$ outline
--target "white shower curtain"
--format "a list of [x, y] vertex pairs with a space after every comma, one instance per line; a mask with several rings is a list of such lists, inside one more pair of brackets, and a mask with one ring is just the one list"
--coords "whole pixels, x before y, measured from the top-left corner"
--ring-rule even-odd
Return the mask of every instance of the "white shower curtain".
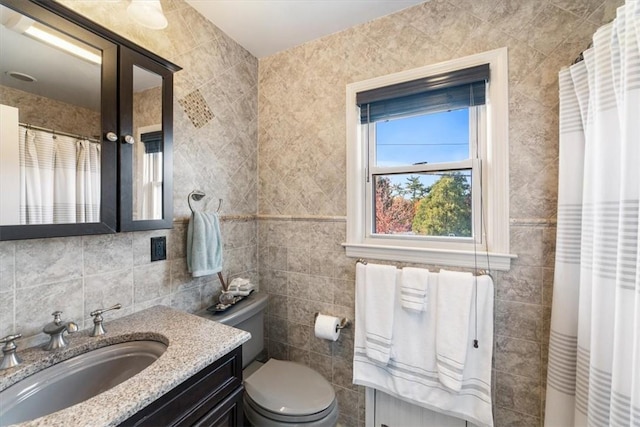
[[20, 224], [40, 224], [53, 223], [54, 173], [54, 145], [50, 134], [46, 134], [30, 129], [19, 132], [20, 156], [20, 189], [21, 193], [20, 204]]
[[77, 140], [77, 147], [76, 191], [76, 222], [95, 222], [99, 221], [100, 207], [100, 145], [86, 140]]
[[640, 188], [640, 0], [627, 0], [626, 5], [618, 9], [616, 20], [595, 32], [593, 47], [585, 52], [583, 61], [560, 73], [560, 163], [557, 242], [545, 417], [545, 426], [640, 426], [640, 240], [638, 236]]
[[53, 139], [53, 143], [55, 152], [54, 169], [54, 204], [53, 208], [54, 212], [53, 223], [76, 223], [76, 143], [75, 139], [67, 136], [56, 135]]
[[100, 144], [89, 141], [32, 129], [26, 129], [20, 132], [20, 224], [50, 224], [90, 222], [99, 222], [100, 204]]

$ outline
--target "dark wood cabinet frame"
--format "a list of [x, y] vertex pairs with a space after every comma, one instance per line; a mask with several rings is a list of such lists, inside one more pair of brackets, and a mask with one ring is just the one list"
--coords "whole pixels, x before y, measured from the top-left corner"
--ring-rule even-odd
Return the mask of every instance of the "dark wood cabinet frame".
[[[182, 68], [157, 55], [56, 2], [49, 0], [0, 0], [1, 4], [85, 42], [103, 52], [101, 99], [101, 124], [103, 132], [101, 154], [101, 203], [100, 222], [93, 223], [24, 225], [0, 225], [0, 241], [11, 240], [113, 233], [117, 231], [146, 230], [172, 227], [172, 84], [172, 74]], [[125, 112], [120, 111], [122, 93], [118, 86], [122, 67], [123, 57], [134, 58], [136, 63], [153, 64], [153, 70], [163, 76], [163, 100], [164, 162], [163, 219], [132, 221], [131, 158], [127, 159], [127, 143], [107, 141], [105, 134], [110, 131], [120, 134]], [[124, 168], [123, 162], [128, 162], [128, 169]], [[122, 203], [127, 198], [130, 203]]]

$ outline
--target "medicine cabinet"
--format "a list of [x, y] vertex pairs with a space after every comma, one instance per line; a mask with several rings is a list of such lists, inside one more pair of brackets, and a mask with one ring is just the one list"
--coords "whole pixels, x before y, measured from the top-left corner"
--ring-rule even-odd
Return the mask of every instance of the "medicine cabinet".
[[9, 240], [110, 233], [125, 231], [172, 228], [172, 169], [173, 75], [180, 67], [127, 40], [54, 1], [42, 0], [0, 0], [0, 240]]

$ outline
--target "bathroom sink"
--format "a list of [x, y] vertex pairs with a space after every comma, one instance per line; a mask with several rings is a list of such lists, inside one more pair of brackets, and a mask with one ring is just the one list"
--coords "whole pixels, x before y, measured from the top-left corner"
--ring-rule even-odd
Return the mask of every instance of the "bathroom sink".
[[38, 372], [22, 380], [0, 392], [0, 425], [4, 426], [34, 419], [58, 411], [89, 399], [125, 381], [145, 369], [161, 356], [167, 348], [165, 344], [154, 341], [132, 341], [104, 347], [79, 355]]

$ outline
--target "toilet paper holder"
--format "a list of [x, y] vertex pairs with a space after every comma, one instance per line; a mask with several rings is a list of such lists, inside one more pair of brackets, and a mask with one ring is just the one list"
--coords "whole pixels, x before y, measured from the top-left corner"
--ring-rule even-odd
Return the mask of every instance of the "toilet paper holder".
[[[343, 329], [351, 326], [351, 321], [346, 318], [341, 318], [340, 323], [340, 324], [336, 326], [336, 332], [341, 329]], [[314, 323], [320, 313], [319, 312], [315, 312], [314, 315]]]

